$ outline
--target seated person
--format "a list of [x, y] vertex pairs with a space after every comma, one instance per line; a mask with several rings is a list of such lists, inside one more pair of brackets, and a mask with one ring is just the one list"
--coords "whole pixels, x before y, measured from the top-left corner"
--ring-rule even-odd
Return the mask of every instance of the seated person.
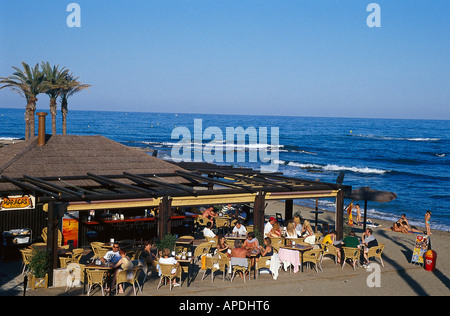
[[220, 235], [218, 236], [217, 251], [224, 254], [228, 254], [228, 252], [229, 248], [225, 238], [223, 235]]
[[[168, 248], [164, 248], [162, 254], [162, 255], [158, 262], [160, 264], [172, 264], [176, 265], [176, 268], [172, 270], [172, 275], [177, 275], [176, 279], [174, 277], [173, 280], [172, 286], [176, 287], [181, 285], [176, 281], [177, 278], [181, 278], [181, 268], [179, 264], [175, 258], [170, 256], [171, 251]], [[158, 264], [158, 269], [160, 274], [162, 273]]]
[[241, 221], [237, 221], [234, 228], [233, 227], [232, 233], [240, 235], [246, 235], [247, 233], [247, 231], [244, 225], [243, 226]]
[[268, 256], [272, 256], [273, 254], [273, 249], [271, 245], [271, 240], [269, 237], [265, 237], [264, 240], [264, 246], [260, 246], [260, 248], [261, 254], [260, 252], [261, 257]]
[[206, 218], [211, 222], [213, 222], [215, 217], [216, 217], [219, 215], [215, 213], [214, 210], [213, 206], [208, 206], [210, 207], [206, 208], [202, 214], [203, 219], [204, 218]]
[[352, 229], [349, 234], [342, 240], [342, 244], [346, 247], [355, 248], [359, 248], [360, 243], [358, 238], [357, 238], [355, 233]]
[[114, 244], [113, 242], [112, 250], [108, 251], [103, 258], [98, 258], [104, 263], [109, 262], [113, 263], [117, 263], [121, 258], [119, 251], [120, 248], [119, 243], [115, 242]]
[[249, 232], [245, 241], [243, 245], [243, 248], [247, 250], [258, 249], [259, 249], [259, 244], [258, 240], [255, 236], [254, 232]]
[[295, 223], [292, 221], [290, 221], [287, 226], [286, 231], [286, 238], [298, 238], [297, 230], [295, 228]]
[[365, 245], [364, 250], [364, 256], [365, 264], [368, 264], [369, 262], [367, 255], [368, 252], [371, 247], [375, 247], [378, 246], [378, 242], [374, 236], [373, 237], [373, 233], [372, 229], [369, 228], [368, 227], [362, 237], [362, 243]]
[[337, 231], [333, 230], [328, 234], [326, 235], [322, 241], [323, 244], [328, 244], [335, 245], [340, 243], [336, 240]]
[[309, 236], [314, 235], [310, 222], [308, 220], [304, 220], [302, 228], [300, 232], [300, 236], [305, 238]]
[[247, 249], [243, 248], [243, 245], [241, 241], [240, 240], [236, 240], [234, 244], [234, 247], [231, 252], [230, 257], [241, 258], [246, 258], [247, 254]]
[[280, 226], [278, 222], [274, 222], [273, 226], [269, 233], [268, 233], [267, 237], [281, 237], [281, 231]]
[[206, 226], [203, 230], [203, 233], [204, 237], [209, 237], [213, 238], [216, 237], [215, 233], [211, 230], [213, 224], [211, 223], [213, 222], [208, 222]]
[[340, 263], [341, 261], [341, 253], [340, 249], [342, 246], [352, 248], [360, 248], [360, 243], [354, 231], [352, 229], [349, 234], [342, 240], [340, 244], [337, 244], [334, 246], [338, 248], [337, 255], [338, 255], [337, 262]]
[[[121, 249], [119, 249], [119, 251], [121, 258], [114, 266], [115, 270], [114, 273], [114, 277], [112, 281], [111, 288], [114, 288], [116, 284], [117, 278], [120, 271], [126, 270], [130, 270], [134, 268], [134, 266], [131, 260], [126, 254], [125, 250]], [[123, 293], [123, 285], [119, 283], [119, 293]]]

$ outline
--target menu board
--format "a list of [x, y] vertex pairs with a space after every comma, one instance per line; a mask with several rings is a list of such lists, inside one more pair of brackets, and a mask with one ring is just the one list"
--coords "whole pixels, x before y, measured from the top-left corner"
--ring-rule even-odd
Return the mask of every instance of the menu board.
[[429, 239], [428, 236], [424, 235], [418, 235], [416, 238], [415, 246], [413, 252], [411, 263], [415, 263], [423, 265], [424, 261], [423, 257], [424, 253], [428, 250], [429, 243]]

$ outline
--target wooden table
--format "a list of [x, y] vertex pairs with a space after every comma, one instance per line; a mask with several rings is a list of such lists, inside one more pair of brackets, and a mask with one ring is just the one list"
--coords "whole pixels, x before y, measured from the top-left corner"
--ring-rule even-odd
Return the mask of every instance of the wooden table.
[[[309, 245], [303, 245], [295, 244], [297, 245], [292, 245], [284, 246], [280, 247], [279, 252], [279, 257], [281, 261], [284, 258], [289, 258], [290, 254], [285, 252], [286, 251], [299, 251], [301, 255], [300, 258], [300, 262], [301, 272], [303, 272], [303, 252], [313, 249], [313, 246]], [[289, 262], [293, 263], [294, 267], [294, 273], [299, 270], [296, 271], [296, 261], [291, 262], [290, 260]]]
[[[102, 261], [101, 265], [97, 265], [94, 261], [84, 266], [84, 270], [90, 269], [95, 270], [107, 270], [107, 272], [111, 272], [114, 268], [114, 264], [110, 263], [103, 263]], [[87, 294], [85, 289], [87, 282], [87, 274], [85, 270], [84, 274], [83, 294], [83, 295]], [[112, 293], [112, 289], [111, 289], [110, 285], [111, 278], [114, 276], [109, 275], [107, 282], [108, 285], [110, 290], [110, 294]]]
[[[194, 238], [178, 238], [175, 243], [177, 245], [181, 245], [186, 246], [190, 248], [192, 248], [194, 240]], [[191, 249], [188, 250], [191, 251]]]
[[235, 240], [243, 240], [247, 239], [247, 236], [246, 235], [232, 234], [227, 234], [224, 236], [226, 239]]
[[253, 265], [254, 273], [254, 279], [256, 279], [256, 272], [257, 274], [256, 268], [256, 264], [255, 260], [258, 255], [260, 255], [260, 250], [258, 249], [250, 249], [248, 250], [247, 251], [247, 258], [248, 256], [251, 260], [251, 264]]
[[191, 275], [194, 258], [193, 256], [191, 257], [186, 257], [186, 259], [176, 259], [182, 269], [182, 273], [187, 273], [187, 286], [189, 287], [192, 280]]

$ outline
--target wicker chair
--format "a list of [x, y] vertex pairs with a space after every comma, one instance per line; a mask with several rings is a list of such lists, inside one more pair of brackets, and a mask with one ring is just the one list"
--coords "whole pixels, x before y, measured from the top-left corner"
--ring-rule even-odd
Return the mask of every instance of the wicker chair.
[[102, 295], [103, 297], [104, 295], [104, 290], [103, 286], [105, 281], [106, 276], [106, 272], [107, 271], [103, 270], [86, 269], [85, 273], [86, 273], [88, 285], [89, 286], [87, 295], [89, 296], [91, 289], [95, 287], [95, 285], [99, 285], [101, 289]]
[[20, 250], [22, 257], [23, 262], [21, 263], [23, 264], [22, 275], [25, 275], [28, 270], [29, 265], [32, 255], [33, 250], [31, 249], [20, 249]]
[[210, 250], [212, 246], [212, 243], [208, 242], [205, 242], [200, 244], [195, 248], [194, 253], [194, 257], [197, 262], [199, 258], [199, 257], [205, 254], [209, 253]]
[[284, 245], [285, 245], [285, 238], [281, 237], [270, 237], [271, 241], [271, 244], [274, 249], [278, 252], [280, 247]]
[[325, 256], [329, 255], [334, 256], [335, 265], [336, 263], [337, 265], [338, 256], [337, 251], [338, 251], [336, 247], [334, 245], [330, 244], [326, 244], [322, 243], [321, 245], [323, 250], [323, 254], [321, 260], [322, 261]]
[[379, 258], [382, 266], [384, 267], [384, 264], [381, 256], [384, 249], [385, 245], [384, 243], [380, 243], [378, 246], [372, 247], [369, 250], [367, 254], [367, 258], [369, 259], [373, 257], [378, 258]]
[[160, 271], [161, 274], [160, 277], [159, 285], [158, 283], [157, 289], [159, 289], [164, 281], [167, 279], [169, 280], [170, 290], [171, 292], [172, 290], [172, 280], [178, 277], [179, 278], [181, 279], [181, 268], [179, 265], [173, 264], [163, 264], [159, 263]]
[[104, 248], [102, 247], [103, 243], [99, 242], [91, 242], [91, 247], [93, 251], [94, 254], [94, 258], [92, 259], [96, 259], [103, 258], [109, 250], [108, 248]]
[[[255, 268], [257, 272], [256, 275], [258, 278], [259, 270], [265, 268], [270, 270], [270, 261], [272, 260], [272, 256], [263, 256], [265, 257], [261, 257], [256, 260]], [[272, 274], [272, 272], [269, 273]]]
[[245, 275], [248, 271], [249, 279], [250, 281], [250, 271], [251, 263], [250, 259], [242, 258], [236, 258], [232, 257], [230, 261], [230, 264], [232, 269], [232, 273], [231, 282], [232, 282], [237, 272], [242, 272], [244, 276], [244, 283], [246, 283], [246, 277]]
[[225, 234], [225, 230], [227, 230], [227, 232], [230, 228], [230, 223], [229, 219], [225, 218], [216, 218], [215, 221], [217, 230], [221, 229], [223, 234]]
[[[43, 239], [45, 244], [47, 244], [48, 236], [48, 228], [46, 227], [44, 227], [42, 231], [41, 236]], [[63, 240], [63, 236], [62, 232], [58, 229], [58, 246], [63, 247]], [[63, 248], [68, 248], [69, 246], [67, 245]]]
[[321, 262], [323, 251], [323, 249], [312, 249], [303, 253], [303, 263], [306, 263], [310, 264], [310, 263], [314, 264], [314, 267], [317, 274], [318, 272], [317, 266], [322, 272]]
[[352, 262], [351, 266], [352, 266], [354, 270], [356, 270], [356, 266], [359, 259], [360, 252], [360, 248], [342, 247], [343, 253], [342, 265], [342, 269], [343, 269], [347, 260], [351, 260]]
[[205, 277], [207, 270], [211, 270], [211, 280], [213, 283], [214, 279], [214, 275], [216, 271], [220, 271], [223, 272], [223, 281], [225, 281], [226, 276], [228, 267], [230, 263], [228, 258], [225, 254], [219, 253], [218, 252], [217, 257], [206, 257], [206, 263], [205, 261], [206, 268], [204, 272], [204, 274], [201, 280], [203, 280]]
[[214, 237], [205, 237], [205, 239], [206, 241], [211, 243], [212, 246], [216, 246], [218, 243], [218, 236]]
[[[133, 292], [136, 297], [137, 293], [137, 290], [143, 292], [142, 291], [141, 288], [139, 284], [138, 278], [142, 270], [142, 268], [138, 266], [136, 267], [135, 267], [131, 270], [123, 270], [118, 273], [116, 281], [116, 293], [118, 293], [118, 287], [120, 283], [127, 283], [132, 284], [133, 288]], [[137, 284], [137, 289], [136, 291], [136, 286]], [[125, 291], [125, 286], [124, 289]]]

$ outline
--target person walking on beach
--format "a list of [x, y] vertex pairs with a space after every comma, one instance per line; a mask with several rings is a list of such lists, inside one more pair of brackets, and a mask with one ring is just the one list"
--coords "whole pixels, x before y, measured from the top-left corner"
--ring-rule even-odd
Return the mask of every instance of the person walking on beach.
[[358, 204], [355, 205], [357, 213], [357, 217], [356, 221], [357, 223], [361, 223], [362, 222], [360, 209], [360, 205]]
[[429, 236], [432, 234], [431, 231], [430, 225], [431, 211], [428, 210], [425, 214], [425, 221], [426, 231], [426, 235]]

